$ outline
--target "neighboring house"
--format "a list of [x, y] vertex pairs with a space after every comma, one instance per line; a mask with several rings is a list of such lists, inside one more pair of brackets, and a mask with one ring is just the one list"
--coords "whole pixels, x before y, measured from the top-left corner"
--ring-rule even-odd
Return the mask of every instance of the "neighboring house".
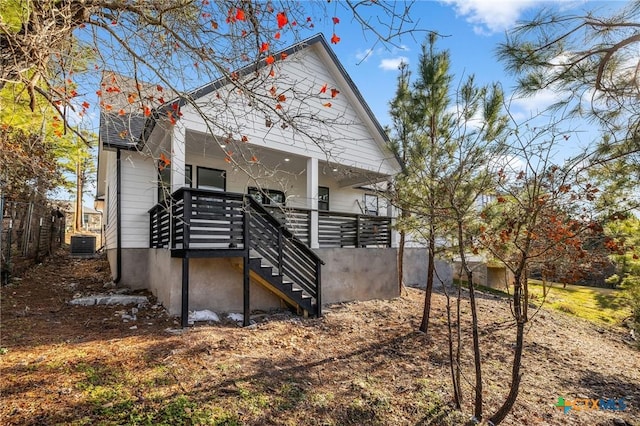
[[[152, 99], [155, 86], [143, 86], [114, 73], [103, 76], [103, 105], [101, 120], [97, 190], [97, 200], [104, 204], [105, 246], [115, 281], [131, 287], [150, 289], [173, 315], [182, 314], [182, 324], [186, 326], [188, 309], [208, 309], [225, 312], [243, 311], [247, 325], [250, 310], [280, 307], [283, 302], [306, 314], [321, 315], [321, 304], [398, 296], [397, 253], [392, 225], [394, 211], [371, 188], [382, 186], [401, 168], [388, 147], [385, 133], [324, 38], [318, 35], [286, 50], [287, 60], [277, 61], [277, 71], [263, 84], [266, 97], [273, 95], [285, 111], [262, 109], [238, 94], [229, 78], [213, 82], [181, 98], [176, 98], [143, 113], [104, 95], [112, 84], [120, 95], [126, 95], [128, 86], [142, 98]], [[237, 72], [240, 79], [259, 75], [259, 69], [248, 67]], [[295, 113], [298, 121], [281, 120], [282, 116]]]
[[[88, 206], [83, 206], [82, 210], [82, 227], [78, 232], [86, 232], [94, 234], [100, 234], [102, 229], [102, 213]], [[65, 221], [67, 229], [67, 233], [71, 233], [75, 222], [75, 202], [66, 202], [66, 206], [63, 210], [65, 215]]]

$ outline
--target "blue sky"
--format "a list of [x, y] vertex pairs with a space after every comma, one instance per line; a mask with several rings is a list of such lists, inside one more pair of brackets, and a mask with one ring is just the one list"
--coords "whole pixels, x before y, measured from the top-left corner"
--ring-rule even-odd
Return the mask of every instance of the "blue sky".
[[[505, 33], [519, 21], [532, 17], [544, 7], [558, 8], [565, 13], [583, 14], [587, 10], [607, 10], [623, 8], [627, 2], [621, 1], [589, 1], [489, 0], [444, 0], [440, 1], [418, 1], [413, 3], [411, 15], [414, 20], [419, 20], [418, 29], [435, 31], [444, 36], [438, 41], [437, 48], [449, 50], [455, 86], [467, 74], [475, 74], [478, 85], [500, 82], [509, 98], [514, 86], [514, 77], [506, 74], [502, 64], [496, 60], [495, 50], [499, 43], [505, 41]], [[415, 70], [421, 45], [425, 40], [426, 32], [419, 32], [396, 41], [402, 48], [374, 46], [374, 37], [363, 35], [361, 24], [344, 19], [334, 28], [341, 38], [340, 42], [332, 47], [382, 125], [389, 124], [388, 105], [395, 92], [399, 60], [408, 61], [411, 70]], [[521, 119], [542, 110], [554, 101], [556, 93], [547, 92], [531, 98], [517, 100], [512, 103], [512, 114]], [[589, 143], [597, 133], [591, 131], [577, 134], [562, 149], [561, 156], [570, 156], [578, 153], [581, 147]], [[329, 40], [332, 33], [332, 27], [323, 31]], [[346, 15], [343, 11], [337, 9], [337, 14]]]

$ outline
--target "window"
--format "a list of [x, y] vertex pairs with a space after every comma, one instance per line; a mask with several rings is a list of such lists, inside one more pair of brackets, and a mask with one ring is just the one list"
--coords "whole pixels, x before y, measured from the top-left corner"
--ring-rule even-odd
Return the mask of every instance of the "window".
[[248, 187], [248, 194], [250, 195], [260, 203], [264, 205], [276, 205], [285, 206], [285, 195], [283, 191], [268, 189], [261, 189], [253, 187]]
[[223, 170], [201, 167], [197, 167], [197, 188], [204, 189], [214, 190], [219, 191], [226, 191], [226, 172]]
[[319, 188], [318, 186], [318, 210], [323, 211], [329, 211], [329, 188], [320, 186]]
[[192, 187], [192, 165], [186, 164], [185, 167], [185, 186]]
[[378, 214], [378, 197], [375, 195], [369, 194], [365, 194], [365, 214], [377, 216]]
[[171, 171], [170, 167], [162, 167], [158, 166], [158, 192], [157, 197], [158, 203], [162, 203], [169, 198], [171, 191]]

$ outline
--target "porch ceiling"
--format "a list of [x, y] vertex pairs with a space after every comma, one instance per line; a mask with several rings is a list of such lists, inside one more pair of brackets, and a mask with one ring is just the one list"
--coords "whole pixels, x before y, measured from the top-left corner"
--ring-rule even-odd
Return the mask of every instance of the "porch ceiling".
[[[193, 131], [187, 131], [186, 137], [187, 145], [187, 150], [189, 154], [206, 156], [212, 158], [225, 158], [229, 152], [233, 160], [241, 167], [248, 166], [247, 170], [258, 167], [264, 170], [285, 170], [290, 173], [297, 174], [302, 174], [306, 173], [308, 157], [258, 146], [248, 143], [220, 138]], [[329, 153], [326, 160], [319, 159], [319, 173], [330, 176], [342, 187], [350, 187], [368, 185], [388, 180], [388, 175], [338, 163], [330, 160]]]

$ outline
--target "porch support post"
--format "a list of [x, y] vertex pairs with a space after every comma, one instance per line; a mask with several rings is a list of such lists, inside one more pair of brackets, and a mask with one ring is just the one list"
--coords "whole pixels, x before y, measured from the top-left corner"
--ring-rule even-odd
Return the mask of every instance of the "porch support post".
[[186, 253], [182, 259], [182, 281], [181, 304], [181, 326], [185, 329], [188, 325], [189, 301], [189, 259]]
[[308, 207], [310, 210], [310, 235], [309, 244], [311, 248], [319, 248], [319, 234], [318, 230], [319, 226], [318, 217], [318, 197], [319, 173], [318, 158], [308, 158], [307, 161], [306, 175], [307, 179], [307, 189]]
[[[391, 227], [395, 226], [398, 214], [398, 209], [389, 203], [387, 207], [387, 216], [391, 218]], [[399, 245], [399, 232], [393, 228], [389, 231], [391, 232], [390, 238], [391, 236], [390, 246], [393, 248], [397, 248]]]
[[172, 193], [185, 186], [185, 143], [186, 133], [183, 121], [179, 119], [173, 127], [170, 148], [171, 146], [170, 158], [171, 162], [170, 166], [171, 176], [171, 191]]
[[249, 262], [250, 258], [250, 236], [249, 234], [250, 212], [247, 208], [243, 215], [243, 244], [244, 248], [243, 253], [243, 326], [246, 327], [250, 325], [250, 266]]

